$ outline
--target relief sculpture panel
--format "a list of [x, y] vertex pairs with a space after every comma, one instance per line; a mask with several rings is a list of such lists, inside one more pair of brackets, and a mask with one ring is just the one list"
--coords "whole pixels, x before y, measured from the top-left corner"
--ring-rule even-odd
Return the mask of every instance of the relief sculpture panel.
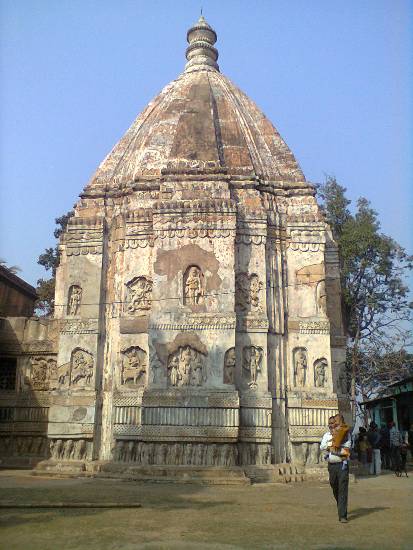
[[174, 387], [197, 386], [201, 386], [206, 382], [205, 363], [205, 355], [188, 345], [180, 347], [174, 352], [169, 355], [168, 360], [168, 381], [169, 385]]
[[75, 316], [79, 314], [82, 296], [82, 288], [78, 285], [72, 285], [69, 289], [68, 296], [67, 311], [67, 315], [71, 316]]
[[243, 369], [244, 375], [248, 380], [248, 384], [250, 388], [257, 388], [257, 378], [261, 371], [263, 354], [263, 350], [261, 347], [251, 346], [246, 346], [243, 350]]
[[264, 284], [259, 279], [258, 275], [254, 274], [240, 273], [236, 275], [235, 285], [236, 289], [235, 300], [236, 310], [240, 312], [252, 312], [258, 313], [262, 311], [261, 298], [261, 292]]
[[307, 359], [307, 352], [305, 348], [296, 348], [293, 352], [294, 379], [294, 386], [301, 387], [305, 386], [307, 378], [307, 370], [308, 366]]
[[224, 384], [235, 384], [235, 376], [236, 356], [236, 352], [234, 346], [226, 351], [224, 358]]
[[91, 385], [93, 377], [94, 363], [93, 355], [89, 352], [81, 348], [77, 348], [72, 352], [70, 368], [70, 384], [82, 387]]
[[184, 305], [201, 305], [204, 301], [204, 277], [202, 272], [200, 268], [193, 265], [188, 267], [184, 275]]
[[126, 386], [141, 386], [145, 384], [147, 372], [147, 355], [144, 350], [137, 346], [132, 346], [122, 351], [121, 381], [121, 385]]
[[328, 363], [325, 358], [320, 358], [315, 361], [314, 366], [314, 383], [315, 387], [319, 387], [321, 388], [325, 387], [327, 380], [327, 371]]
[[153, 282], [144, 276], [140, 276], [134, 278], [126, 284], [127, 290], [126, 312], [132, 315], [147, 311], [151, 309]]

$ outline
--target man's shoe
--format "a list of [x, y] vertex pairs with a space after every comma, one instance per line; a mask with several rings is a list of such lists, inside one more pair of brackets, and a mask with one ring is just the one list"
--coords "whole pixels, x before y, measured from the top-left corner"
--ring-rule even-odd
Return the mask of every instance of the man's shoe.
[[348, 523], [348, 519], [346, 518], [341, 518], [338, 520], [342, 523]]

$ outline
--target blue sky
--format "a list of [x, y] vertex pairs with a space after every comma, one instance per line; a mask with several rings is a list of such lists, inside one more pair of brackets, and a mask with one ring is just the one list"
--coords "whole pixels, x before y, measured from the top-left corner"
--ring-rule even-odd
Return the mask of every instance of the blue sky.
[[152, 1], [106, 0], [0, 0], [0, 106], [0, 257], [22, 268], [21, 276], [33, 284], [45, 272], [35, 261], [45, 247], [53, 245], [54, 218], [69, 210], [97, 166], [152, 97], [181, 72], [185, 64], [186, 31], [198, 18], [201, 4], [206, 18], [217, 31], [220, 69], [260, 106], [287, 141], [310, 182], [323, 182], [324, 173], [334, 174], [354, 201], [360, 194], [370, 199], [380, 216], [383, 230], [413, 252], [412, 204], [413, 200], [412, 179], [412, 68], [411, 64], [413, 3], [405, 0], [267, 0], [198, 0]]

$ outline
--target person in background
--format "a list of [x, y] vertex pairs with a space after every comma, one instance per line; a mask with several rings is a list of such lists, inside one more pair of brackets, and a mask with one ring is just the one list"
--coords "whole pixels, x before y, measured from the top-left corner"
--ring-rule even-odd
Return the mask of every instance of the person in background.
[[358, 460], [365, 466], [367, 463], [367, 451], [370, 444], [369, 443], [367, 437], [367, 432], [366, 428], [360, 426], [359, 431], [357, 444], [358, 454]]
[[380, 475], [381, 471], [381, 462], [380, 443], [381, 439], [377, 424], [371, 421], [369, 430], [367, 434], [367, 438], [370, 445], [372, 449], [372, 460], [369, 467], [369, 471], [370, 475]]
[[402, 438], [400, 433], [397, 429], [394, 422], [390, 421], [388, 425], [389, 426], [390, 444], [390, 449], [392, 465], [392, 468], [395, 472], [397, 476], [401, 470], [401, 456], [400, 452], [402, 443]]
[[[333, 435], [337, 433], [336, 416], [329, 417], [328, 427], [328, 431], [324, 434], [320, 444], [320, 451], [328, 451], [325, 457], [328, 462], [329, 479], [333, 494], [337, 504], [339, 522], [344, 523], [348, 522], [347, 516], [348, 496], [349, 472], [349, 453], [351, 445], [351, 439], [350, 432], [347, 430], [344, 440], [340, 442], [338, 452], [333, 446]], [[336, 445], [339, 442], [335, 441]]]
[[381, 440], [380, 442], [381, 460], [382, 469], [391, 469], [390, 445], [390, 438], [389, 429], [385, 423], [381, 424], [380, 434]]

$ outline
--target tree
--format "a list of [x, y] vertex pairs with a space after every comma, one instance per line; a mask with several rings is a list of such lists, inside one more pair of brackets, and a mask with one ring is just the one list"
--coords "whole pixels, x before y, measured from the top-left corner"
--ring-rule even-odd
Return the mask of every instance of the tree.
[[[37, 289], [38, 299], [36, 303], [36, 308], [45, 316], [53, 315], [54, 309], [55, 280], [56, 270], [59, 264], [59, 248], [57, 243], [54, 247], [50, 247], [45, 249], [44, 253], [40, 254], [38, 260], [38, 264], [42, 265], [46, 271], [50, 271], [52, 276], [48, 279], [39, 278], [37, 282]], [[75, 212], [70, 211], [65, 214], [55, 219], [56, 227], [54, 231], [54, 237], [58, 240], [64, 231], [70, 219]]]
[[[393, 239], [380, 232], [380, 225], [377, 214], [367, 199], [363, 198], [358, 199], [354, 216], [349, 209], [351, 202], [345, 195], [346, 189], [339, 184], [334, 177], [327, 176], [325, 183], [319, 187], [319, 195], [323, 202], [327, 220], [330, 224], [338, 247], [340, 263], [343, 315], [345, 327], [348, 337], [347, 366], [351, 382], [351, 396], [354, 415], [356, 408], [356, 392], [365, 393], [364, 383], [380, 385], [380, 381], [386, 378], [383, 374], [384, 363], [389, 360], [389, 368], [395, 375], [398, 371], [394, 367], [394, 359], [398, 357], [401, 374], [403, 365], [400, 361], [411, 334], [405, 327], [406, 323], [412, 319], [412, 305], [409, 301], [409, 290], [405, 282], [405, 273], [413, 267], [413, 258]], [[380, 373], [375, 369], [378, 364], [382, 365]], [[381, 359], [378, 363], [378, 353]]]

